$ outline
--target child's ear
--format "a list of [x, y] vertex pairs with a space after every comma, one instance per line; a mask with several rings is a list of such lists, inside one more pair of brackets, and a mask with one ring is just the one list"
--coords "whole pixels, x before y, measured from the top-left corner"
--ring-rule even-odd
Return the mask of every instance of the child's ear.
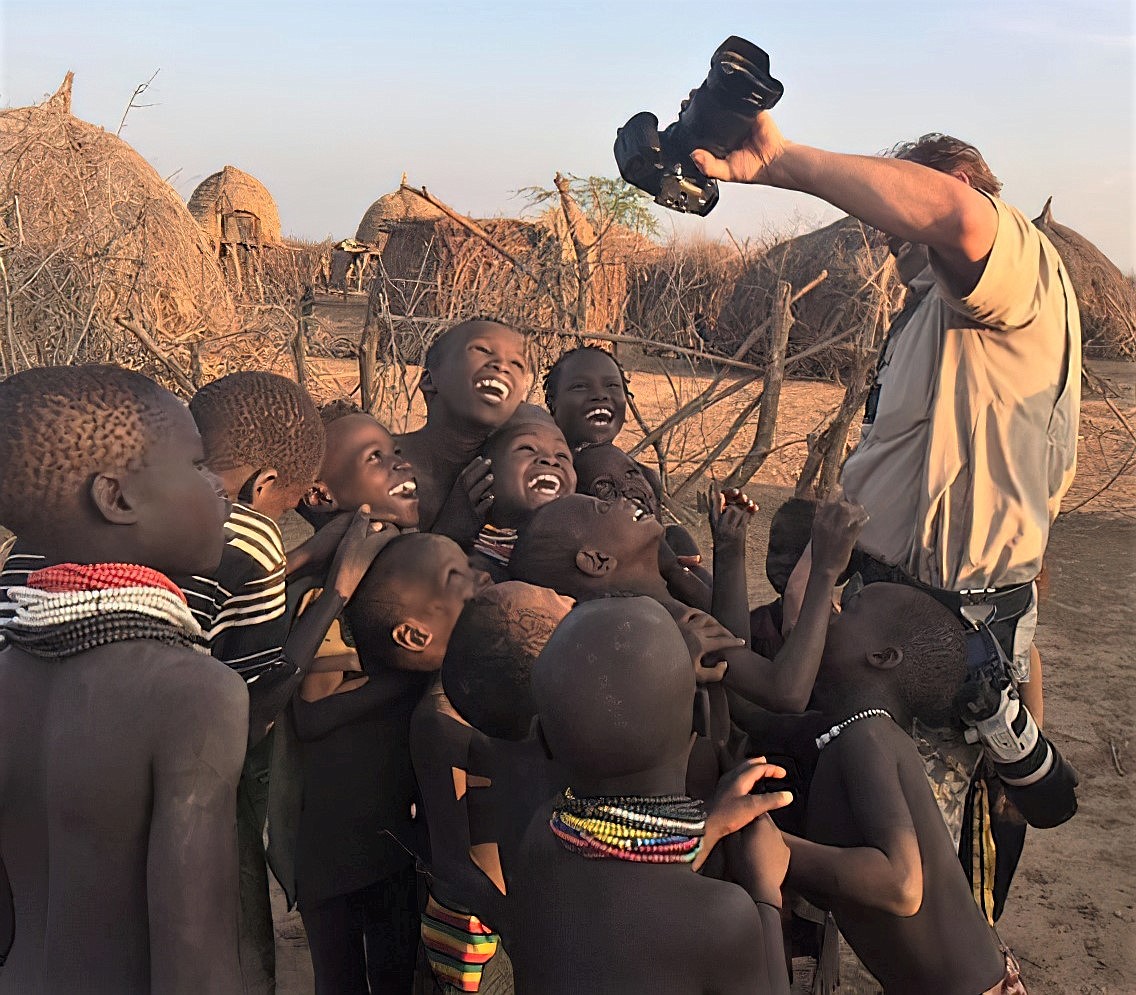
[[275, 468], [270, 467], [257, 471], [249, 487], [252, 496], [251, 507], [258, 511], [258, 507], [269, 494], [279, 481], [279, 473]]
[[418, 385], [419, 391], [423, 394], [424, 398], [430, 398], [437, 395], [438, 389], [433, 383], [429, 370], [423, 368]]
[[617, 559], [602, 551], [591, 549], [582, 549], [577, 552], [575, 559], [576, 566], [585, 575], [598, 578], [611, 573], [616, 567], [618, 563]]
[[90, 497], [98, 513], [109, 523], [125, 525], [134, 524], [137, 520], [137, 513], [129, 497], [124, 491], [123, 482], [120, 478], [106, 474], [97, 474], [90, 484]]
[[395, 627], [391, 633], [393, 641], [400, 647], [410, 652], [424, 652], [433, 641], [433, 636], [429, 629], [422, 623], [414, 619], [408, 619]]
[[322, 481], [317, 481], [304, 495], [301, 500], [305, 507], [318, 512], [333, 512], [338, 510], [338, 506], [326, 485]]
[[903, 661], [903, 650], [897, 647], [886, 647], [868, 653], [866, 657], [868, 664], [875, 669], [884, 670], [893, 669]]

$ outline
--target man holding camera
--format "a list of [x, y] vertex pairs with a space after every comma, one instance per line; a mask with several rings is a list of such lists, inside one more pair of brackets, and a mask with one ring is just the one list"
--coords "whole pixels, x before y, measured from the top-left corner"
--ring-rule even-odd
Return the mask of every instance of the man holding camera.
[[[721, 159], [699, 149], [691, 157], [709, 178], [782, 187], [815, 195], [887, 234], [900, 277], [908, 287], [907, 305], [892, 325], [866, 409], [862, 440], [845, 464], [842, 481], [849, 498], [864, 504], [871, 517], [861, 536], [863, 580], [900, 581], [927, 589], [978, 631], [981, 627], [1000, 647], [1023, 703], [1039, 721], [1042, 715], [1041, 662], [1031, 642], [1036, 618], [1036, 586], [1050, 527], [1075, 471], [1080, 392], [1080, 325], [1076, 299], [1066, 271], [1051, 242], [1018, 211], [997, 199], [1001, 186], [975, 148], [948, 136], [929, 135], [882, 158], [839, 154], [787, 141], [768, 112], [761, 112], [741, 146]], [[1022, 841], [1003, 827], [992, 918], [999, 914]], [[1056, 751], [1024, 785], [1038, 798], [1038, 782], [1068, 772]], [[1067, 773], [1055, 804], [1067, 807], [1073, 791]], [[1024, 708], [1020, 716], [1005, 715], [1015, 736], [1029, 717]]]

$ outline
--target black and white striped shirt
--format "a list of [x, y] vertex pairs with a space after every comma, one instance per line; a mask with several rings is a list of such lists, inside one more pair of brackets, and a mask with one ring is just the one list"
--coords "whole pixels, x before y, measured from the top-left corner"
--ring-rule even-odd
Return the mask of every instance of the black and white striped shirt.
[[[283, 659], [283, 647], [292, 620], [286, 610], [285, 582], [286, 555], [280, 530], [276, 522], [239, 503], [235, 503], [225, 527], [226, 544], [220, 565], [211, 577], [173, 578], [185, 594], [188, 604], [209, 643], [212, 655], [239, 673], [249, 686], [269, 672], [285, 668], [290, 672], [295, 669]], [[45, 557], [23, 549], [18, 539], [10, 548], [0, 574], [0, 624], [14, 612], [6, 596], [7, 588], [26, 584], [28, 574], [42, 566]]]

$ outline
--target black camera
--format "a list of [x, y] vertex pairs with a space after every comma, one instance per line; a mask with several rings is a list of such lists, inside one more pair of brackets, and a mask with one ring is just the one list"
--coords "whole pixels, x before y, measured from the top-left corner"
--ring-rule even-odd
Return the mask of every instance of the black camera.
[[637, 113], [618, 131], [614, 151], [620, 173], [627, 182], [652, 195], [658, 204], [682, 213], [708, 214], [718, 200], [717, 182], [702, 173], [689, 155], [695, 148], [703, 148], [720, 158], [741, 146], [759, 112], [774, 106], [783, 94], [783, 84], [770, 75], [768, 54], [744, 39], [732, 35], [713, 53], [707, 79], [683, 103], [677, 120], [660, 133], [656, 116], [648, 112]]

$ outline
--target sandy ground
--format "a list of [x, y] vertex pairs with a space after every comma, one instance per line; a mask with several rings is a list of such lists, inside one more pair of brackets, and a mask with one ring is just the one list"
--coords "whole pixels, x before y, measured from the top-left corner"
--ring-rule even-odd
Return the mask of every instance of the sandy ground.
[[[999, 932], [1020, 957], [1031, 992], [1067, 995], [1129, 995], [1136, 992], [1136, 814], [1132, 778], [1136, 763], [1129, 723], [1133, 711], [1131, 665], [1136, 616], [1132, 603], [1136, 572], [1136, 468], [1125, 464], [1133, 446], [1124, 422], [1136, 422], [1133, 367], [1101, 363], [1093, 368], [1105, 379], [1105, 393], [1086, 393], [1082, 414], [1079, 475], [1053, 530], [1047, 559], [1050, 581], [1042, 599], [1037, 642], [1045, 664], [1046, 730], [1081, 774], [1080, 810], [1072, 821], [1056, 830], [1031, 832]], [[778, 423], [778, 442], [786, 445], [771, 455], [750, 489], [763, 505], [750, 533], [749, 556], [752, 602], [769, 598], [762, 565], [770, 513], [788, 496], [805, 454], [804, 438], [838, 403], [843, 390], [829, 383], [791, 382], [785, 384]], [[681, 481], [708, 440], [717, 440], [752, 392], [752, 386], [677, 432], [668, 445], [674, 478]], [[645, 419], [651, 426], [696, 392], [703, 377], [670, 378], [646, 368], [632, 371], [632, 386]], [[301, 923], [280, 908], [278, 918], [279, 992], [290, 995], [313, 991]], [[336, 383], [354, 385], [353, 363], [324, 364], [317, 373], [327, 393], [337, 393]], [[854, 995], [880, 990], [847, 955], [841, 991]], [[720, 477], [746, 448], [752, 429], [746, 430], [712, 468]], [[638, 433], [630, 428], [621, 443], [630, 445]]]

